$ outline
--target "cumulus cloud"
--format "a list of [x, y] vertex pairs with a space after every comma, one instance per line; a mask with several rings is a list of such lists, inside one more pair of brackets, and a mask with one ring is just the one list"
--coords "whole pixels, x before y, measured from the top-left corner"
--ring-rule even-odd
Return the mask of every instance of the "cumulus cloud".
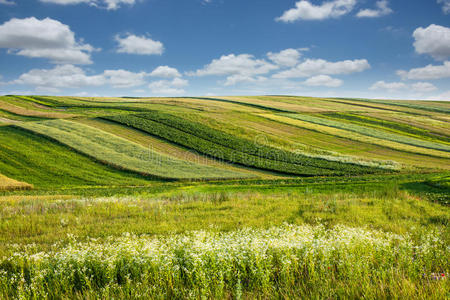
[[71, 87], [74, 88], [89, 86], [99, 86], [105, 84], [105, 80], [104, 76], [100, 75], [88, 76], [81, 68], [71, 65], [59, 65], [51, 69], [33, 69], [28, 72], [23, 74], [16, 80], [11, 83], [18, 84], [31, 85], [36, 87], [65, 88]]
[[372, 90], [381, 90], [379, 89], [391, 91], [396, 91], [408, 88], [408, 87], [405, 83], [399, 82], [392, 82], [378, 81], [372, 85], [369, 89]]
[[402, 70], [397, 70], [397, 75], [401, 76], [403, 80], [404, 79], [417, 80], [429, 80], [446, 78], [450, 77], [450, 61], [446, 61], [441, 65], [428, 65], [422, 68], [415, 68], [408, 71]]
[[431, 92], [437, 90], [437, 87], [432, 84], [433, 83], [425, 82], [418, 82], [416, 83], [411, 85], [412, 90], [419, 93], [426, 93]]
[[76, 41], [74, 32], [72, 32], [68, 26], [56, 20], [48, 18], [40, 20], [32, 17], [31, 18], [19, 19], [14, 18], [0, 25], [0, 48], [7, 48], [9, 53], [36, 58], [45, 58], [50, 59], [52, 63], [61, 64], [91, 64], [90, 53], [96, 50], [90, 44], [85, 44], [81, 41]]
[[366, 59], [347, 60], [335, 62], [329, 62], [325, 60], [321, 59], [307, 59], [295, 67], [287, 70], [282, 71], [272, 76], [274, 78], [294, 78], [309, 77], [317, 75], [332, 75], [349, 74], [357, 72], [361, 72], [365, 70], [370, 68], [370, 65]]
[[267, 57], [276, 64], [282, 66], [290, 67], [295, 66], [298, 62], [302, 54], [299, 50], [290, 48], [291, 49], [286, 49], [276, 53], [270, 52], [267, 53]]
[[145, 84], [145, 77], [149, 74], [142, 72], [136, 73], [119, 69], [121, 70], [105, 70], [102, 76], [104, 77], [106, 82], [107, 82], [116, 88], [126, 88], [138, 86]]
[[343, 81], [339, 79], [333, 78], [327, 75], [319, 75], [308, 78], [305, 82], [304, 80], [303, 84], [310, 86], [319, 86], [334, 87], [338, 87], [342, 85]]
[[23, 74], [17, 79], [9, 83], [12, 84], [20, 84], [33, 86], [38, 89], [53, 88], [79, 88], [84, 87], [110, 85], [115, 88], [126, 88], [144, 85], [145, 83], [145, 77], [149, 75], [144, 72], [137, 73], [119, 69], [120, 70], [105, 70], [103, 73], [95, 75], [89, 75], [82, 69], [73, 65], [58, 65], [51, 69], [33, 69]]
[[137, 1], [135, 0], [39, 0], [44, 3], [49, 3], [63, 5], [72, 5], [84, 3], [92, 6], [104, 8], [108, 10], [115, 10], [121, 7], [122, 4], [134, 5]]
[[207, 65], [203, 68], [196, 71], [190, 74], [191, 75], [201, 76], [214, 75], [232, 75], [239, 74], [252, 75], [265, 74], [273, 70], [278, 68], [278, 67], [264, 60], [259, 59], [255, 59], [253, 55], [247, 54], [241, 54], [239, 55], [231, 54], [222, 56], [218, 59], [214, 59], [211, 63]]
[[156, 68], [150, 73], [150, 76], [156, 77], [169, 78], [181, 77], [181, 75], [177, 69], [167, 66], [160, 66]]
[[255, 77], [247, 75], [235, 74], [237, 75], [232, 75], [227, 77], [225, 82], [224, 85], [226, 86], [230, 86], [243, 83], [254, 83], [263, 82], [267, 80], [267, 78], [263, 76], [259, 76]]
[[375, 7], [376, 5], [376, 9], [363, 9], [358, 12], [356, 16], [361, 18], [363, 17], [374, 18], [378, 17], [385, 16], [392, 13], [394, 11], [389, 7], [389, 3], [388, 0], [381, 0], [376, 2]]
[[448, 57], [450, 57], [450, 28], [433, 24], [432, 24], [426, 28], [419, 27], [414, 31], [413, 36], [415, 40], [414, 45], [416, 52], [420, 54], [429, 54], [434, 58], [438, 60], [444, 60]]
[[0, 4], [9, 5], [15, 5], [15, 2], [11, 0], [0, 0]]
[[284, 12], [283, 15], [275, 19], [278, 21], [289, 23], [290, 22], [294, 22], [298, 20], [321, 20], [329, 18], [337, 18], [347, 14], [352, 11], [356, 4], [358, 0], [337, 0], [322, 2], [322, 5], [314, 5], [310, 3], [310, 1], [303, 0], [296, 2], [295, 7]]
[[445, 14], [449, 14], [450, 12], [450, 0], [437, 0], [438, 3], [442, 4], [442, 9]]
[[150, 88], [153, 94], [164, 95], [178, 95], [186, 93], [183, 87], [189, 86], [189, 82], [187, 80], [179, 78], [175, 78], [172, 80], [161, 80], [152, 82], [149, 84], [149, 88]]
[[401, 90], [404, 90], [409, 89], [417, 93], [428, 93], [437, 90], [436, 86], [428, 82], [419, 82], [409, 85], [405, 83], [401, 82], [391, 82], [379, 81], [375, 83], [370, 87], [370, 90], [386, 90], [390, 92], [397, 92]]
[[118, 35], [115, 36], [115, 40], [117, 41], [119, 45], [117, 51], [119, 53], [137, 54], [144, 55], [160, 55], [164, 52], [164, 48], [163, 44], [159, 41], [155, 41], [151, 39], [144, 36], [138, 36], [131, 34], [127, 34], [126, 36], [122, 37]]

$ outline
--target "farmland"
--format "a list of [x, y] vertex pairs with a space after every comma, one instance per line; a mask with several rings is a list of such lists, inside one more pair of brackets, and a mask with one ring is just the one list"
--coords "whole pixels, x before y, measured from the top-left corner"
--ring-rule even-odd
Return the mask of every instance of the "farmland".
[[165, 98], [117, 98], [26, 96], [0, 96], [0, 298], [10, 299], [69, 298], [311, 298], [364, 298], [445, 299], [449, 296], [450, 142], [449, 103], [443, 102], [268, 96]]

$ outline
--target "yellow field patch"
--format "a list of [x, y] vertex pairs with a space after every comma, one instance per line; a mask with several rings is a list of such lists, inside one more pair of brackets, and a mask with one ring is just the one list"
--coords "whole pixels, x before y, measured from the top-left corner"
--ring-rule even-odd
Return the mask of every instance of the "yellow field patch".
[[17, 181], [0, 174], [0, 191], [11, 190], [21, 190], [32, 189], [33, 187], [32, 185], [24, 182]]
[[30, 109], [18, 106], [2, 101], [0, 101], [0, 109], [19, 115], [26, 116], [42, 117], [47, 118], [68, 118], [76, 116], [72, 114], [67, 114], [55, 112], [47, 112], [35, 110]]

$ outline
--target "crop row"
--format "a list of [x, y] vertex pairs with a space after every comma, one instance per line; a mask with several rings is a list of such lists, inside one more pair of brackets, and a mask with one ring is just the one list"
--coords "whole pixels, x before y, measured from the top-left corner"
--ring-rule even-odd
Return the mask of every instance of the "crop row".
[[284, 114], [291, 118], [297, 119], [308, 122], [325, 126], [332, 127], [340, 129], [358, 133], [364, 135], [381, 139], [424, 148], [437, 150], [441, 151], [450, 152], [450, 145], [442, 144], [440, 143], [422, 140], [406, 136], [378, 130], [373, 128], [362, 126], [354, 124], [341, 122], [329, 119], [322, 118], [310, 115], [304, 114]]
[[431, 140], [437, 140], [446, 143], [450, 143], [450, 137], [438, 134], [425, 129], [420, 128], [403, 123], [390, 121], [377, 118], [347, 113], [335, 112], [337, 113], [327, 113], [322, 115], [329, 118], [346, 120], [353, 123], [365, 126], [372, 126], [386, 130], [397, 132], [403, 134], [407, 134], [414, 135], [414, 137]]
[[51, 138], [103, 163], [122, 169], [134, 171], [142, 174], [148, 176], [165, 179], [209, 179], [245, 177], [246, 175], [240, 173], [208, 166], [193, 163], [172, 158], [168, 156], [162, 155], [147, 148], [111, 134], [93, 128], [85, 125], [69, 121], [61, 120], [51, 120], [53, 121], [35, 122], [28, 122], [15, 125], [20, 127]]
[[256, 168], [306, 176], [311, 175], [336, 175], [348, 173], [372, 173], [380, 170], [379, 169], [351, 164], [330, 161], [323, 159], [313, 158], [264, 145], [234, 136], [211, 128], [199, 123], [189, 121], [175, 116], [157, 112], [134, 115], [111, 116], [106, 118], [144, 131], [151, 134], [207, 155], [226, 161]]

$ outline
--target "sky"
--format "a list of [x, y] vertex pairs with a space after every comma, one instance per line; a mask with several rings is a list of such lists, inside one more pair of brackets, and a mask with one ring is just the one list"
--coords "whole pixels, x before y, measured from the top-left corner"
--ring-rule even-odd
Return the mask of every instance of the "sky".
[[403, 99], [450, 100], [450, 0], [182, 0], [0, 0], [0, 94], [21, 94], [95, 96], [209, 96], [232, 95], [285, 95]]

